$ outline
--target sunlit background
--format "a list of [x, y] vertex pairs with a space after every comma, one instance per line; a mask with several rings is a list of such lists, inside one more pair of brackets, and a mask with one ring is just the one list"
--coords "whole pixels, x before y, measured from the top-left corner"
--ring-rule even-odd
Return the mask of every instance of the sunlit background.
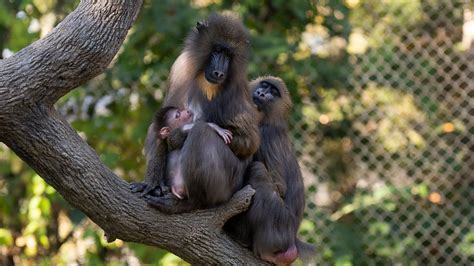
[[[317, 246], [316, 264], [361, 265], [373, 264], [390, 265], [464, 265], [474, 263], [474, 59], [474, 4], [472, 0], [398, 0], [242, 1], [212, 0], [178, 1], [146, 1], [118, 56], [106, 72], [63, 98], [57, 107], [114, 172], [128, 181], [143, 179], [145, 165], [142, 149], [147, 126], [163, 98], [169, 70], [189, 29], [213, 11], [229, 10], [241, 16], [252, 34], [249, 78], [268, 73], [282, 77], [290, 88], [295, 105], [290, 123], [293, 143], [305, 178], [307, 207], [299, 236]], [[141, 264], [172, 265], [184, 262], [165, 251], [142, 245], [117, 241], [107, 244], [100, 229], [70, 205], [5, 146], [0, 143], [0, 265], [75, 264], [137, 265]], [[50, 0], [0, 0], [0, 58], [10, 57], [22, 48], [46, 34], [74, 8], [78, 1]]]

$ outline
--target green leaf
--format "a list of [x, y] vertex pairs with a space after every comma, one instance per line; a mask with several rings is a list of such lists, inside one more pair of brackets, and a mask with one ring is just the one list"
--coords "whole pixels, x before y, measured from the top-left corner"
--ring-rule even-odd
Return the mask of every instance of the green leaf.
[[13, 238], [11, 233], [8, 229], [2, 228], [0, 228], [0, 246], [12, 246], [13, 244]]

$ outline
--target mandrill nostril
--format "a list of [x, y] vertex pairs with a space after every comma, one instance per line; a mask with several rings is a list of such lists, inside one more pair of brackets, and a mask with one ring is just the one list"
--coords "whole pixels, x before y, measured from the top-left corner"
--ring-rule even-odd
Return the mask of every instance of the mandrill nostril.
[[214, 71], [213, 73], [215, 77], [215, 78], [220, 79], [224, 76], [224, 73], [220, 71]]

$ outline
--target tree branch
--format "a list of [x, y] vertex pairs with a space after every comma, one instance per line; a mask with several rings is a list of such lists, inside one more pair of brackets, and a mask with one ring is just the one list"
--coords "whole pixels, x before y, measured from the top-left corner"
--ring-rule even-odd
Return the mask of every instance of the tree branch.
[[[103, 72], [118, 51], [127, 33], [137, 16], [142, 1], [122, 0], [107, 0], [101, 1], [83, 0], [74, 11], [46, 36], [23, 49], [13, 56], [2, 61], [0, 71], [0, 84], [4, 87], [11, 88], [10, 92], [13, 99], [21, 98], [25, 100], [44, 103], [51, 105], [68, 92], [88, 80]], [[6, 91], [0, 90], [1, 95]]]
[[55, 101], [72, 89], [104, 71], [117, 52], [140, 9], [141, 1], [123, 0], [107, 0], [101, 1], [83, 0], [76, 9], [47, 36], [25, 48], [12, 57], [4, 60], [0, 60], [0, 140], [6, 144], [64, 197], [72, 205], [83, 212], [93, 221], [104, 229], [109, 239], [119, 238], [128, 241], [143, 243], [169, 250], [191, 263], [222, 264], [262, 264], [249, 250], [241, 247], [223, 233], [222, 226], [228, 218], [248, 208], [254, 190], [248, 187], [235, 194], [229, 203], [214, 209], [203, 210], [177, 215], [165, 215], [149, 207], [144, 200], [131, 193], [126, 182], [119, 178], [100, 161], [99, 157], [52, 107]]

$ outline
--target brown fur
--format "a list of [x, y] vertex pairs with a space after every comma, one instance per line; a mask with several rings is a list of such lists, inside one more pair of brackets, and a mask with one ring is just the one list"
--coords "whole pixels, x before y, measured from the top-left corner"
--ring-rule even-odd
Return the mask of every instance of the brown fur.
[[[148, 203], [163, 211], [177, 213], [194, 209], [214, 206], [228, 200], [234, 192], [242, 187], [243, 177], [246, 168], [259, 145], [260, 141], [257, 119], [257, 112], [251, 101], [247, 78], [248, 34], [241, 21], [233, 17], [214, 14], [210, 16], [203, 26], [199, 25], [188, 34], [183, 51], [173, 65], [169, 80], [169, 90], [164, 104], [183, 107], [192, 110], [197, 121], [209, 122], [231, 131], [233, 135], [232, 142], [228, 146], [204, 123], [197, 122], [188, 135], [181, 150], [182, 170], [189, 196], [188, 200], [178, 200], [169, 195], [164, 197], [148, 197]], [[205, 76], [205, 70], [217, 44], [226, 50], [226, 55], [230, 58], [225, 80], [218, 84], [210, 83]]]
[[304, 204], [304, 189], [302, 176], [288, 136], [288, 118], [292, 105], [291, 99], [285, 84], [280, 78], [265, 76], [250, 82], [250, 89], [253, 93], [259, 86], [262, 81], [272, 84], [279, 92], [281, 97], [276, 97], [260, 104], [259, 109], [261, 117], [260, 123], [261, 145], [254, 157], [254, 162], [248, 170], [246, 177], [246, 182], [256, 189], [256, 194], [248, 211], [229, 220], [225, 227], [226, 231], [240, 242], [252, 247], [256, 255], [270, 262], [284, 264], [291, 263], [296, 257], [295, 249], [301, 255], [310, 255], [313, 251], [313, 247], [297, 239], [297, 231], [303, 216]]

